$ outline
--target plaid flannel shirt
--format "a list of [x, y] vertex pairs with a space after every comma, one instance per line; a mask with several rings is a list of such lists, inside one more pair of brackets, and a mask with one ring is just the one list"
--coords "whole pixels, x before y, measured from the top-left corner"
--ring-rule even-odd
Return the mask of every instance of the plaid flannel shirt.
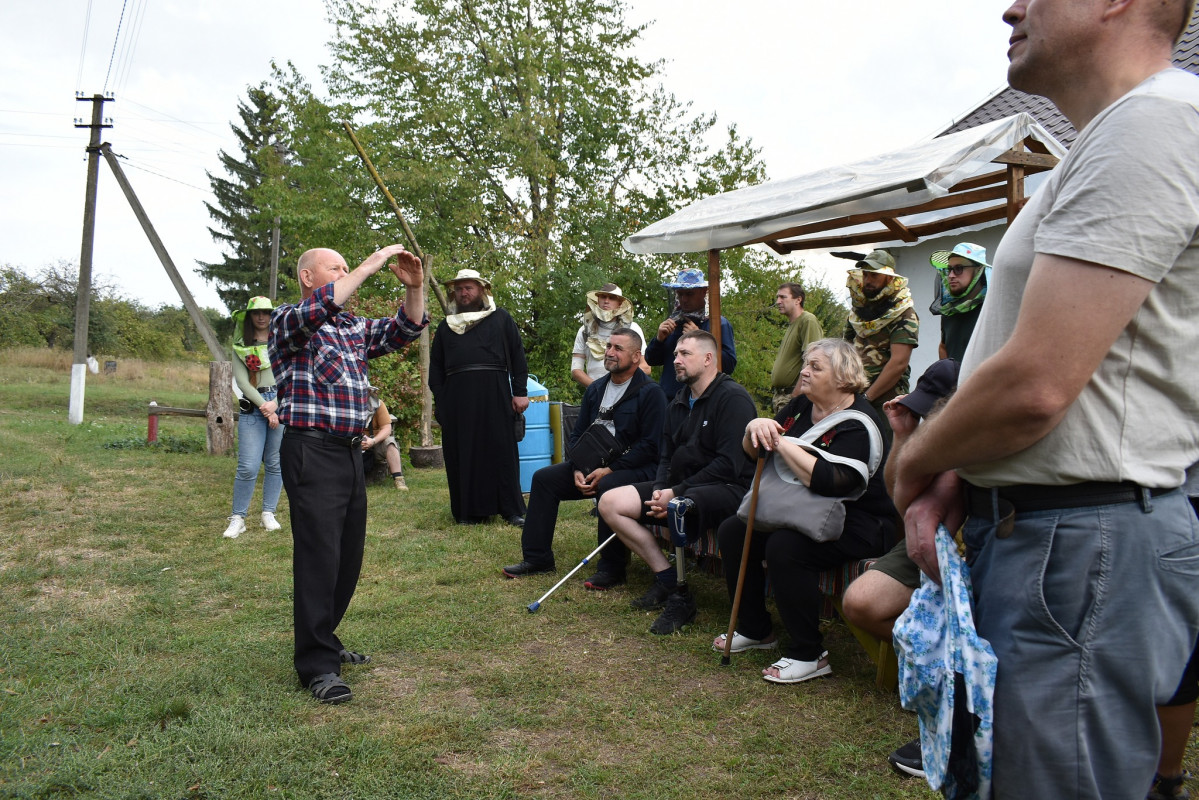
[[331, 283], [317, 289], [311, 297], [297, 304], [280, 304], [272, 314], [269, 339], [269, 353], [278, 388], [279, 421], [288, 426], [315, 429], [339, 436], [351, 437], [361, 435], [370, 417], [368, 360], [394, 351], [417, 338], [428, 323], [428, 315], [418, 325], [407, 318], [402, 304], [395, 317], [384, 319], [364, 319], [345, 312], [333, 299], [333, 287]]

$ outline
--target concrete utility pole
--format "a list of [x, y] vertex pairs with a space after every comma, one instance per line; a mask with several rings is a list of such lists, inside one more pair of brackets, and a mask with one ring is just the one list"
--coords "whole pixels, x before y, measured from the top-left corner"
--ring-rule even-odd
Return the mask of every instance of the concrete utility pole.
[[92, 266], [101, 138], [101, 129], [112, 127], [112, 121], [103, 119], [103, 106], [105, 102], [113, 102], [113, 98], [97, 94], [89, 98], [77, 92], [76, 101], [93, 103], [90, 125], [76, 117], [75, 128], [91, 128], [88, 152], [88, 164], [82, 239], [76, 303], [73, 360], [72, 364], [68, 419], [71, 424], [80, 424], [83, 418], [86, 360], [88, 356], [88, 333]]

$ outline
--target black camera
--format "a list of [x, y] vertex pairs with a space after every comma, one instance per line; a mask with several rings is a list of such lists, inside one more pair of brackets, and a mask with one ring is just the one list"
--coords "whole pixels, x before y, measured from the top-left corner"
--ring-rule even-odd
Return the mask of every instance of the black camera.
[[696, 313], [687, 313], [677, 309], [671, 314], [670, 319], [675, 320], [678, 326], [681, 327], [687, 322], [693, 323], [696, 327], [701, 327], [703, 320], [702, 316]]

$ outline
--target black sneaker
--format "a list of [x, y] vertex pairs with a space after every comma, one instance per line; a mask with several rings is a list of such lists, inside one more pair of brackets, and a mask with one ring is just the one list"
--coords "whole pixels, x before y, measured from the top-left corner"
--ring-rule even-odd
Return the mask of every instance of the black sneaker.
[[1155, 774], [1154, 782], [1147, 796], [1147, 800], [1189, 800], [1190, 793], [1183, 783], [1188, 774], [1184, 774], [1173, 777], [1165, 777]]
[[666, 635], [676, 632], [694, 620], [697, 614], [697, 608], [694, 598], [689, 594], [673, 592], [667, 600], [663, 612], [655, 621], [651, 627], [650, 632], [657, 635]]
[[541, 565], [532, 563], [526, 560], [524, 560], [516, 564], [503, 567], [502, 572], [506, 578], [515, 578], [538, 574], [551, 573], [555, 571], [555, 564]]
[[611, 589], [618, 586], [626, 584], [627, 580], [625, 574], [616, 574], [603, 570], [599, 570], [590, 578], [585, 581], [584, 585], [586, 589], [597, 591], [602, 591]]
[[656, 610], [664, 607], [669, 597], [675, 592], [674, 588], [667, 587], [659, 581], [655, 580], [651, 585], [646, 594], [639, 598], [634, 599], [629, 603], [632, 607], [644, 610]]
[[888, 756], [888, 760], [894, 770], [902, 775], [922, 778], [926, 777], [923, 767], [920, 740], [917, 738], [900, 747]]

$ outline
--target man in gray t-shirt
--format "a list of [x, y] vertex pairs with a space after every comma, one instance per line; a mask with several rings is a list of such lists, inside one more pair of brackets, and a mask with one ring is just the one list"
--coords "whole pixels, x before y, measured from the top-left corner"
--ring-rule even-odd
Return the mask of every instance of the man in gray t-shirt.
[[1191, 319], [1199, 300], [1199, 78], [1170, 67], [1173, 41], [1189, 21], [1193, 3], [1181, 0], [1104, 3], [1019, 0], [1003, 16], [1012, 27], [1009, 80], [1013, 88], [1050, 98], [1080, 132], [1072, 150], [1012, 223], [995, 254], [992, 286], [964, 360], [958, 392], [943, 411], [896, 443], [891, 459], [897, 506], [904, 511], [910, 555], [928, 575], [938, 576], [933, 538], [937, 522], [963, 527], [974, 584], [977, 628], [1000, 657], [994, 702], [994, 797], [1143, 797], [1153, 778], [1159, 740], [1154, 705], [1172, 696], [1199, 628], [1199, 534], [1181, 485], [1185, 471], [1199, 456], [1199, 329]]

